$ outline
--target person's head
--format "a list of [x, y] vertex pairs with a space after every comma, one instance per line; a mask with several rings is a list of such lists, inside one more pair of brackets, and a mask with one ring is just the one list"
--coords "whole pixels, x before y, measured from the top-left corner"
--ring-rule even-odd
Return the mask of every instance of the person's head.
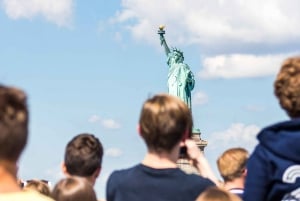
[[0, 148], [0, 162], [9, 162], [16, 163], [25, 146], [27, 142], [28, 128], [28, 112], [26, 98], [26, 94], [19, 89], [11, 87], [0, 85]]
[[49, 196], [50, 196], [50, 188], [48, 184], [48, 182], [40, 180], [28, 180], [27, 182], [26, 180], [26, 185], [22, 188], [25, 190], [33, 190], [38, 192], [44, 195]]
[[142, 110], [140, 115], [139, 124], [139, 131], [147, 146], [149, 151], [160, 152], [171, 152], [175, 146], [190, 135], [192, 128], [192, 118], [191, 113], [189, 109], [186, 104], [177, 97], [165, 94], [160, 94], [150, 98], [143, 104]]
[[197, 201], [241, 201], [241, 199], [237, 196], [229, 192], [224, 190], [217, 187], [210, 187], [205, 190], [205, 191], [200, 194], [196, 200]]
[[91, 134], [84, 133], [76, 136], [67, 144], [65, 151], [63, 169], [66, 174], [71, 175], [78, 176], [86, 178], [94, 184], [96, 179], [100, 172], [102, 162], [103, 152], [103, 148], [101, 143], [98, 138]]
[[242, 148], [232, 148], [227, 150], [217, 159], [217, 163], [218, 169], [221, 175], [225, 182], [232, 181], [237, 178], [241, 178], [242, 176], [246, 176], [246, 164], [249, 157], [248, 151], [246, 149]]
[[291, 118], [295, 118], [300, 117], [300, 56], [296, 57], [294, 57], [286, 59], [282, 65], [281, 69], [280, 70], [274, 83], [274, 90], [275, 94], [277, 97], [281, 106]]
[[51, 194], [51, 197], [56, 201], [97, 201], [96, 195], [92, 185], [85, 180], [85, 179], [77, 177], [69, 177], [59, 181], [55, 186]]

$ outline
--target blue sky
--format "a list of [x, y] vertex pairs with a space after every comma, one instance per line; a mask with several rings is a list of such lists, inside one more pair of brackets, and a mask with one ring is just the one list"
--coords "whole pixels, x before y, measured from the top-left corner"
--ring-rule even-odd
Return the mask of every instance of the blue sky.
[[235, 146], [245, 147], [251, 152], [256, 143], [255, 137], [259, 130], [268, 125], [288, 118], [278, 105], [273, 93], [273, 80], [284, 58], [299, 54], [300, 36], [299, 0], [268, 0], [264, 1], [228, 0], [164, 0], [119, 0], [113, 1], [91, 0], [87, 2], [75, 0], [0, 0], [0, 45], [0, 81], [5, 84], [21, 87], [27, 92], [31, 115], [30, 124], [30, 140], [20, 162], [20, 176], [24, 179], [40, 178], [50, 180], [53, 184], [61, 177], [60, 164], [63, 158], [65, 144], [75, 135], [84, 132], [92, 133], [99, 137], [105, 148], [103, 169], [96, 185], [96, 189], [99, 197], [104, 197], [105, 182], [110, 173], [114, 170], [131, 166], [141, 161], [146, 150], [143, 142], [136, 133], [136, 128], [142, 103], [150, 95], [167, 91], [166, 83], [168, 70], [166, 59], [157, 34], [158, 25], [166, 24], [166, 38], [169, 46], [180, 48], [184, 53], [186, 62], [194, 73], [196, 78], [196, 85], [193, 94], [193, 113], [195, 125], [202, 131], [202, 139], [209, 141], [205, 153], [216, 172], [215, 159], [227, 148]]

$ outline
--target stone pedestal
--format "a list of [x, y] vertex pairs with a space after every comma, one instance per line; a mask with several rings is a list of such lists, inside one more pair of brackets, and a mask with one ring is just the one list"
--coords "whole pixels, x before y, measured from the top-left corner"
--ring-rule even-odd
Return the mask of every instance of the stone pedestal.
[[[198, 174], [200, 173], [197, 170], [190, 162], [185, 156], [181, 156], [178, 160], [177, 163], [178, 167], [184, 171], [185, 172], [189, 174], [193, 173]], [[192, 135], [192, 138], [196, 143], [199, 149], [203, 152], [204, 152], [204, 149], [207, 145], [208, 144], [207, 141], [201, 139], [201, 133], [200, 131], [196, 132], [194, 131]]]

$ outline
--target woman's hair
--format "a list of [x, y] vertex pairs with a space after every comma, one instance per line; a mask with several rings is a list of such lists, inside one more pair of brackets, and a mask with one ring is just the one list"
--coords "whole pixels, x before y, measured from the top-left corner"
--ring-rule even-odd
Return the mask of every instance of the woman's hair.
[[55, 186], [51, 194], [51, 196], [54, 200], [59, 201], [97, 201], [96, 194], [94, 190], [92, 185], [86, 180], [84, 178], [74, 177], [69, 177], [59, 181]]
[[49, 196], [50, 196], [50, 188], [47, 182], [42, 180], [28, 180], [23, 188], [25, 190], [33, 190], [38, 192], [44, 195]]
[[274, 90], [275, 94], [277, 97], [281, 106], [291, 118], [293, 118], [300, 117], [300, 57], [293, 57], [285, 60], [280, 70], [274, 83]]
[[238, 196], [231, 193], [225, 190], [221, 189], [217, 187], [208, 187], [204, 192], [200, 194], [196, 200], [197, 201], [241, 201], [241, 200]]

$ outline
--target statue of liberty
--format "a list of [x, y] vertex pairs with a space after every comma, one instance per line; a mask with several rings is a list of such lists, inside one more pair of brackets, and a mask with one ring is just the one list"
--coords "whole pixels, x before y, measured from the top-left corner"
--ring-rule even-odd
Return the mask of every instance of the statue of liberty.
[[158, 32], [160, 36], [161, 45], [164, 46], [165, 52], [167, 56], [167, 63], [169, 67], [168, 80], [168, 93], [171, 95], [177, 96], [178, 97], [186, 103], [190, 109], [191, 110], [192, 109], [191, 104], [191, 91], [193, 90], [195, 83], [194, 76], [192, 72], [187, 64], [183, 63], [184, 59], [183, 52], [175, 48], [170, 49], [168, 46], [164, 37], [165, 32], [164, 30], [164, 26], [160, 26]]

